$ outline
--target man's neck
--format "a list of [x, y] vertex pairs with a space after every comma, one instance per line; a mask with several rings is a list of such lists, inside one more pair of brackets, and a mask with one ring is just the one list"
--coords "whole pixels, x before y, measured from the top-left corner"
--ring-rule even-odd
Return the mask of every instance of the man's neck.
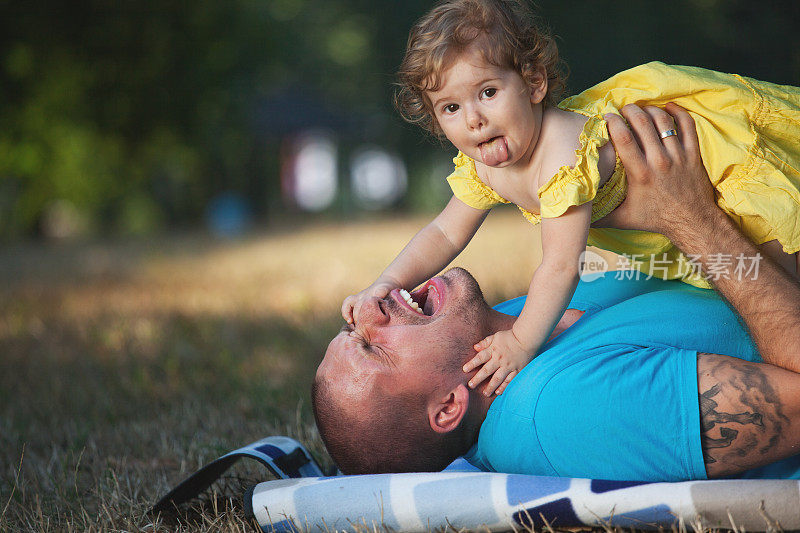
[[[494, 394], [486, 396], [482, 388], [489, 383], [487, 379], [482, 385], [472, 391], [470, 401], [470, 414], [465, 422], [465, 434], [470, 446], [477, 442], [480, 428], [493, 402], [498, 396]], [[489, 329], [487, 335], [498, 331], [511, 329], [517, 317], [509, 315], [490, 309], [487, 322]], [[551, 339], [563, 332], [580, 319], [584, 312], [574, 309], [568, 309], [557, 324], [550, 338]]]
[[479, 387], [470, 393], [470, 407], [464, 422], [462, 435], [464, 436], [465, 440], [463, 447], [465, 450], [477, 443], [481, 427], [487, 415], [492, 403], [498, 396], [493, 394], [487, 397], [482, 391], [482, 387]]
[[517, 317], [505, 314], [490, 308], [487, 323], [487, 335], [494, 333], [498, 331], [511, 329]]
[[[517, 317], [498, 312], [492, 309], [489, 316], [489, 331], [486, 335], [494, 333], [498, 331], [511, 329]], [[558, 322], [548, 340], [549, 341], [576, 323], [585, 312], [575, 309], [567, 309]]]
[[[551, 340], [575, 324], [585, 312], [575, 309], [567, 309], [555, 327], [547, 341]], [[489, 316], [490, 331], [487, 335], [498, 331], [511, 329], [517, 317], [505, 314], [491, 309]], [[486, 399], [478, 406], [478, 412], [481, 413], [481, 421], [484, 419], [492, 402], [497, 397], [494, 395], [487, 397], [479, 390], [480, 394], [476, 394], [482, 399]]]

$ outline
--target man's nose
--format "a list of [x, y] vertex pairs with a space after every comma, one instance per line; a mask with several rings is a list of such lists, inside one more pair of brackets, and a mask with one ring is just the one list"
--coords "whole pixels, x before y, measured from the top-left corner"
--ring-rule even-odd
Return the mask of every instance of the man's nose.
[[380, 299], [373, 297], [365, 301], [362, 305], [359, 312], [358, 321], [359, 325], [382, 325], [388, 323], [389, 317], [384, 311], [380, 304]]

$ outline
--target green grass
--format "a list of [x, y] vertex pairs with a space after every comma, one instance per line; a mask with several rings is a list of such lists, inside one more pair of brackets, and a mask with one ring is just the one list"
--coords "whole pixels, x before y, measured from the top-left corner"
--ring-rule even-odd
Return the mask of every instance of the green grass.
[[[326, 344], [342, 324], [338, 311], [342, 298], [369, 283], [426, 219], [418, 217], [394, 218], [276, 228], [229, 243], [196, 236], [173, 236], [144, 241], [10, 246], [0, 254], [0, 530], [142, 530], [154, 521], [145, 511], [162, 494], [200, 466], [230, 450], [268, 435], [283, 434], [301, 439], [325, 464], [328, 460], [316, 434], [309, 408], [309, 384]], [[496, 300], [523, 293], [538, 257], [537, 234], [512, 210], [491, 216], [486, 228], [459, 260], [482, 280], [488, 296]], [[213, 501], [218, 509], [204, 509], [192, 524], [159, 525], [159, 530], [201, 529], [237, 531], [245, 529], [242, 513], [226, 509], [225, 498]], [[249, 481], [235, 482], [253, 472], [235, 472], [227, 495], [238, 499]], [[498, 264], [492, 263], [502, 249], [523, 250]]]
[[[301, 440], [326, 467], [331, 465], [315, 430], [309, 407], [309, 385], [326, 345], [341, 325], [339, 309], [343, 297], [367, 285], [426, 220], [422, 217], [396, 217], [346, 223], [288, 224], [229, 243], [196, 236], [172, 236], [143, 241], [10, 246], [0, 253], [0, 531], [250, 531], [238, 504], [245, 489], [266, 478], [263, 471], [241, 466], [176, 522], [147, 516], [148, 508], [179, 481], [223, 453], [266, 436], [287, 435]], [[456, 263], [473, 271], [490, 303], [523, 294], [540, 257], [538, 234], [513, 208], [494, 213]]]

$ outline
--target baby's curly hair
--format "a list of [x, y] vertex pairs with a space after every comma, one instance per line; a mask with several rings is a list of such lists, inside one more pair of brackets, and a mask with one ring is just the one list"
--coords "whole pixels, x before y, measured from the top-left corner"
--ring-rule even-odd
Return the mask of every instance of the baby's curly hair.
[[514, 69], [532, 87], [537, 68], [544, 67], [548, 80], [546, 103], [554, 104], [564, 88], [566, 76], [565, 68], [561, 63], [555, 41], [524, 0], [442, 0], [415, 24], [410, 33], [404, 58], [399, 68], [397, 87], [394, 97], [395, 105], [405, 120], [416, 124], [440, 138], [443, 134], [425, 92], [438, 90], [442, 84], [440, 75], [454, 56], [463, 51], [478, 38], [485, 37], [487, 45], [482, 51], [487, 61], [494, 65]]

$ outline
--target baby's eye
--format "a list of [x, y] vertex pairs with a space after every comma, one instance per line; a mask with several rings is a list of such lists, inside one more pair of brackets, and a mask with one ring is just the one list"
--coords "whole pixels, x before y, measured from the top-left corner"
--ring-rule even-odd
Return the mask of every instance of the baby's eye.
[[496, 88], [487, 88], [483, 90], [483, 95], [488, 98], [491, 98], [496, 94], [497, 90]]
[[446, 113], [453, 113], [458, 110], [459, 105], [455, 104], [448, 104], [443, 108]]

